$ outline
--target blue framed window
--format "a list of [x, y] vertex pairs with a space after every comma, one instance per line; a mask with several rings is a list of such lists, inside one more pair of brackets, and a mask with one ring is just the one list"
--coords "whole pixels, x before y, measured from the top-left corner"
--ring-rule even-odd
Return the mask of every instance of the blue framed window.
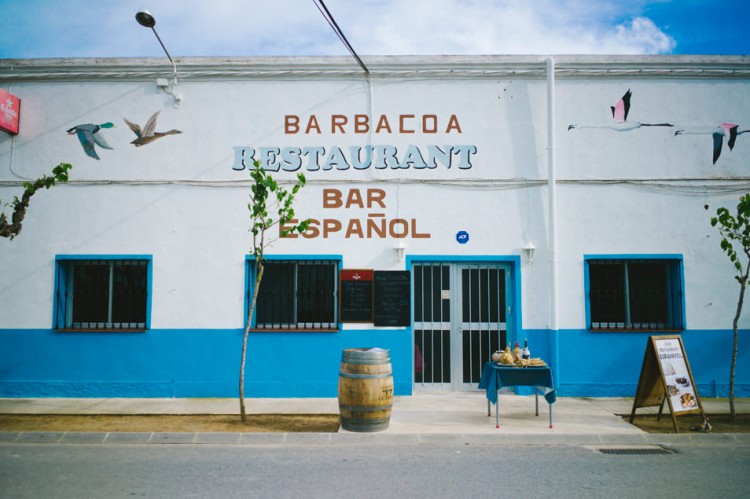
[[[297, 330], [314, 331], [321, 330], [330, 331], [338, 328], [338, 281], [340, 260], [328, 258], [266, 258], [264, 265], [264, 272], [258, 295], [254, 319], [254, 328], [260, 330]], [[247, 307], [251, 303], [254, 280], [254, 260], [248, 259], [248, 274]]]
[[585, 276], [587, 327], [591, 330], [610, 331], [672, 331], [684, 329], [684, 295], [682, 258], [678, 256], [586, 256], [585, 261]]
[[57, 256], [56, 261], [54, 327], [59, 330], [117, 330], [142, 331], [149, 328], [150, 305], [151, 256]]

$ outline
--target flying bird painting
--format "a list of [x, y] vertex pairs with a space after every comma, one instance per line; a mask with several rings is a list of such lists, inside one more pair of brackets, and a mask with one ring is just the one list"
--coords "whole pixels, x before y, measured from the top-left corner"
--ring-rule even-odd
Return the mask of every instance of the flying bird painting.
[[750, 130], [739, 130], [739, 125], [730, 123], [723, 123], [717, 126], [693, 128], [682, 128], [675, 131], [675, 136], [680, 135], [712, 135], [713, 141], [713, 163], [715, 165], [721, 154], [724, 140], [726, 138], [729, 149], [732, 150], [739, 135], [750, 132]]
[[85, 153], [90, 157], [95, 159], [100, 160], [95, 148], [95, 144], [104, 149], [113, 149], [105, 140], [101, 133], [101, 129], [116, 127], [112, 122], [107, 122], [102, 124], [83, 124], [77, 125], [67, 130], [68, 135], [77, 135]]
[[135, 147], [138, 147], [149, 144], [159, 138], [170, 135], [183, 133], [179, 130], [173, 129], [166, 132], [155, 132], [156, 122], [160, 111], [157, 111], [151, 116], [142, 129], [139, 125], [131, 122], [125, 118], [123, 118], [126, 123], [129, 127], [136, 135], [136, 139], [131, 142]]
[[674, 127], [669, 123], [644, 123], [636, 121], [628, 121], [628, 115], [630, 110], [632, 91], [629, 89], [623, 96], [614, 106], [610, 106], [613, 122], [608, 124], [596, 125], [584, 125], [572, 124], [568, 126], [568, 130], [579, 128], [586, 128], [609, 129], [617, 131], [628, 131], [638, 129], [642, 127]]

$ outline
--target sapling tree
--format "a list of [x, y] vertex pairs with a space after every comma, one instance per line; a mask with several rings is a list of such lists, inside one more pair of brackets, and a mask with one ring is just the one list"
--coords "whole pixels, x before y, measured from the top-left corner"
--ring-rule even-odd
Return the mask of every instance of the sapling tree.
[[23, 185], [25, 190], [20, 200], [17, 195], [9, 205], [14, 209], [9, 222], [5, 213], [0, 212], [0, 237], [6, 237], [11, 240], [19, 234], [22, 228], [22, 223], [29, 205], [30, 199], [39, 189], [43, 188], [48, 189], [53, 186], [58, 182], [67, 182], [68, 178], [68, 173], [72, 165], [65, 163], [61, 163], [53, 169], [51, 176], [44, 175], [33, 182], [24, 182]]
[[[309, 227], [310, 219], [297, 222], [293, 206], [295, 197], [306, 182], [304, 175], [299, 173], [290, 191], [279, 185], [266, 170], [262, 168], [260, 161], [255, 161], [253, 169], [250, 173], [252, 180], [252, 191], [248, 205], [250, 215], [252, 239], [252, 248], [254, 271], [254, 284], [251, 304], [249, 308], [243, 338], [239, 382], [240, 415], [242, 422], [246, 421], [246, 414], [244, 392], [245, 369], [247, 354], [247, 345], [264, 271], [265, 250], [272, 242], [280, 237], [285, 237], [291, 234], [304, 232]], [[277, 237], [270, 236], [269, 229], [278, 225], [280, 229]]]
[[740, 287], [738, 301], [733, 323], [733, 346], [730, 367], [729, 396], [730, 412], [733, 419], [736, 415], [735, 408], [734, 386], [738, 349], [738, 325], [743, 306], [745, 292], [748, 282], [748, 277], [750, 273], [750, 193], [741, 196], [737, 208], [736, 214], [732, 214], [726, 207], [719, 208], [715, 217], [711, 218], [710, 222], [712, 226], [717, 227], [722, 237], [720, 245], [733, 265], [735, 270], [734, 278], [738, 281]]

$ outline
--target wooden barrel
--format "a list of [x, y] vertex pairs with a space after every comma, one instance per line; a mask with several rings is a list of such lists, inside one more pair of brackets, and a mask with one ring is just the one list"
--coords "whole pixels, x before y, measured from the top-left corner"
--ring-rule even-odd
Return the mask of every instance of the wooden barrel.
[[388, 427], [392, 408], [394, 387], [389, 350], [376, 348], [368, 349], [347, 349], [343, 351], [339, 374], [338, 397], [341, 425], [344, 430], [359, 432], [371, 432], [382, 431]]

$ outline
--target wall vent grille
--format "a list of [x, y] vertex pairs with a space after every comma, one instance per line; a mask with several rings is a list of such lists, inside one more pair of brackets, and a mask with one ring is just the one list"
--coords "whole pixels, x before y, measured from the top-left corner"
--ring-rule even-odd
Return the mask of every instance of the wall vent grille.
[[620, 447], [616, 448], [599, 448], [600, 453], [610, 455], [663, 455], [674, 454], [673, 451], [659, 447]]

